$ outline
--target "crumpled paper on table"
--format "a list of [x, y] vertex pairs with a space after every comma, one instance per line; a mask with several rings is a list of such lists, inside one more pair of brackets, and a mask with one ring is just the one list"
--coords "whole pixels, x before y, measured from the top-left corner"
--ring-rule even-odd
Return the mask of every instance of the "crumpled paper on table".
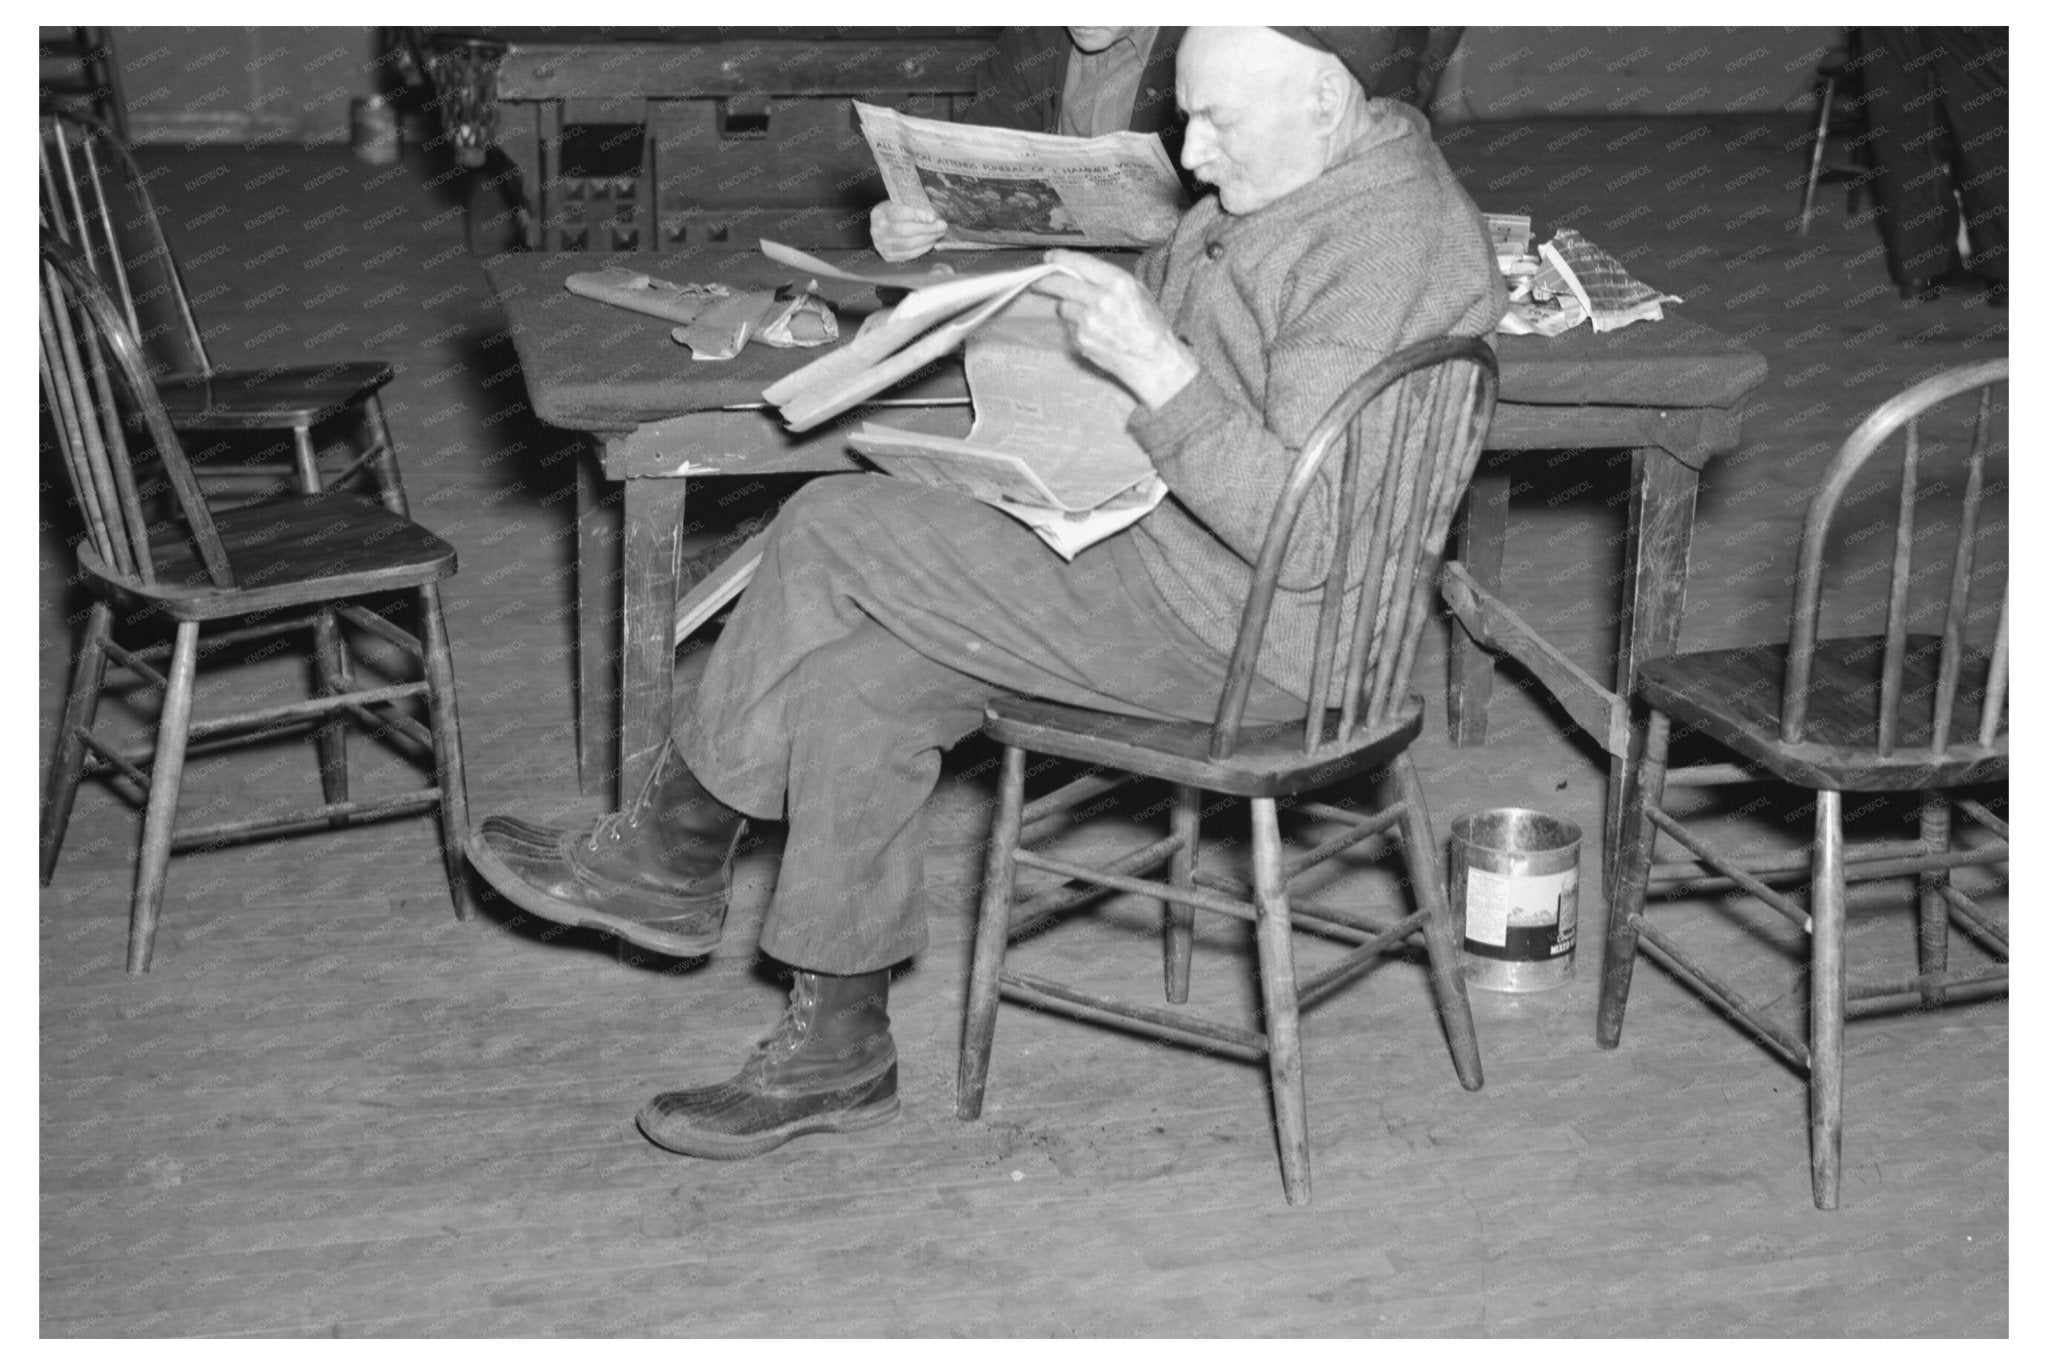
[[1550, 241], [1538, 246], [1538, 261], [1507, 272], [1511, 285], [1510, 306], [1498, 329], [1505, 334], [1556, 336], [1589, 319], [1596, 333], [1612, 331], [1639, 321], [1662, 320], [1662, 303], [1682, 303], [1682, 298], [1662, 293], [1631, 276], [1618, 260], [1571, 229], [1561, 228]]

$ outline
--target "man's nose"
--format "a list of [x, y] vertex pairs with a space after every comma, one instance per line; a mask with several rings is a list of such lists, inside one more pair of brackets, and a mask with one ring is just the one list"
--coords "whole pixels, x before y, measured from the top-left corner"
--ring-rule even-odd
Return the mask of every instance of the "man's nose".
[[1190, 171], [1195, 171], [1212, 156], [1213, 149], [1209, 135], [1196, 124], [1191, 123], [1185, 133], [1180, 158], [1183, 167]]

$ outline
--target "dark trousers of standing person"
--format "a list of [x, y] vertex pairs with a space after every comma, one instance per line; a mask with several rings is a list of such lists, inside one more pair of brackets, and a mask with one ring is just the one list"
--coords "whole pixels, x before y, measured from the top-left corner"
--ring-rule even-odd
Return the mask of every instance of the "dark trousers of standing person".
[[[1114, 536], [1065, 563], [1020, 523], [963, 495], [886, 477], [853, 475], [815, 480], [780, 512], [757, 572], [724, 631], [673, 738], [690, 771], [721, 801], [754, 819], [788, 819], [789, 832], [760, 950], [794, 967], [841, 976], [884, 969], [917, 953], [927, 940], [922, 880], [927, 802], [939, 778], [941, 754], [980, 727], [985, 703], [1006, 691], [1117, 713], [1209, 720], [1221, 696], [1228, 660], [1184, 626], [1153, 585], [1128, 535]], [[1261, 680], [1247, 714], [1254, 721], [1299, 718], [1303, 702]]]
[[1911, 27], [1864, 29], [1864, 85], [1875, 171], [1876, 219], [1892, 279], [1908, 297], [1922, 296], [1964, 273], [1957, 242], [1957, 197], [1969, 240], [1968, 271], [1990, 285], [2001, 301], [2008, 274], [2008, 160], [2007, 29], [2002, 27], [1951, 28]]

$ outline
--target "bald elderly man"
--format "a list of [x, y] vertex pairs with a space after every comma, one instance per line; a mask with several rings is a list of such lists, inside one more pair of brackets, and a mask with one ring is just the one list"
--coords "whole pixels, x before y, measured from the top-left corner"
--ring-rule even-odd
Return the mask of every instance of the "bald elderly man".
[[[1434, 335], [1489, 333], [1506, 302], [1481, 219], [1410, 109], [1366, 97], [1349, 69], [1305, 30], [1195, 28], [1181, 43], [1175, 93], [1188, 118], [1183, 163], [1212, 189], [1133, 273], [1081, 254], [1051, 253], [1072, 272], [1044, 283], [1077, 348], [1136, 396], [1129, 426], [1172, 494], [1141, 522], [1064, 562], [1018, 522], [961, 494], [885, 477], [844, 475], [811, 482], [777, 516], [754, 580], [715, 646], [695, 697], [637, 799], [591, 826], [565, 829], [491, 816], [470, 842], [475, 864], [508, 899], [544, 919], [599, 928], [660, 953], [701, 956], [721, 940], [732, 855], [749, 821], [788, 820], [782, 867], [760, 934], [760, 951], [792, 969], [784, 1018], [729, 1079], [657, 1095], [639, 1114], [640, 1129], [664, 1149], [725, 1159], [765, 1152], [800, 1134], [865, 1129], [897, 1114], [897, 1059], [887, 1006], [891, 970], [926, 946], [922, 859], [934, 836], [924, 820], [944, 751], [978, 729], [986, 701], [1008, 691], [1138, 716], [1208, 719], [1214, 712], [1263, 530], [1302, 442], [1329, 405], [1368, 367], [1402, 345]], [[1306, 568], [1333, 543], [1326, 509], [1312, 505], [1281, 584], [1248, 713], [1255, 721], [1299, 718], [1321, 592]]]

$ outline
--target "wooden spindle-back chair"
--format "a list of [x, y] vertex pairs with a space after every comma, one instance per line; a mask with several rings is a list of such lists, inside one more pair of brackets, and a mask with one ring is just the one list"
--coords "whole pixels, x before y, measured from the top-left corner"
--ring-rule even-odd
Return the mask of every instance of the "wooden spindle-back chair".
[[[77, 548], [80, 581], [94, 594], [48, 774], [41, 814], [41, 878], [46, 886], [54, 873], [82, 776], [122, 774], [146, 792], [146, 816], [131, 915], [128, 968], [138, 973], [148, 968], [172, 849], [335, 826], [439, 807], [447, 877], [459, 917], [469, 913], [462, 845], [467, 825], [453, 676], [436, 584], [456, 569], [453, 547], [382, 504], [351, 493], [294, 494], [220, 510], [209, 506], [151, 378], [149, 365], [125, 315], [76, 249], [45, 234], [40, 245], [39, 361], [48, 432], [85, 527]], [[307, 727], [315, 731], [325, 803], [315, 808], [195, 828], [173, 830], [188, 744], [265, 737]], [[191, 715], [201, 649], [311, 631], [317, 686], [310, 700], [199, 719]], [[345, 731], [352, 720], [401, 752], [430, 758], [435, 784], [397, 797], [350, 799]], [[164, 694], [154, 740], [122, 747], [94, 730], [109, 663], [127, 668]], [[386, 686], [358, 685], [344, 627], [352, 626], [417, 660], [423, 680]], [[410, 633], [357, 600], [410, 590], [418, 603], [419, 631]], [[132, 619], [144, 629], [166, 619], [176, 624], [172, 642], [131, 649], [116, 640]], [[425, 704], [425, 725], [410, 712], [415, 699]]]
[[[1798, 555], [1789, 633], [1785, 643], [1683, 653], [1646, 664], [1637, 689], [1650, 714], [1635, 740], [1626, 789], [1597, 1028], [1600, 1045], [1618, 1045], [1639, 943], [1809, 1077], [1812, 1183], [1817, 1207], [1837, 1208], [1841, 1181], [1843, 1025], [1849, 1016], [2001, 996], [2008, 987], [2004, 962], [1953, 972], [1948, 963], [1950, 928], [1958, 923], [1996, 960], [2008, 956], [2007, 928], [1952, 880], [1955, 868], [2004, 864], [2009, 827], [1981, 801], [1946, 794], [2007, 778], [2008, 590], [1992, 610], [1974, 591], [1986, 577], [2004, 578], [2005, 527], [1991, 494], [2002, 482], [2004, 404], [2010, 362], [2000, 359], [1958, 367], [1914, 385], [1877, 408], [1841, 446], [1808, 506]], [[1750, 893], [1810, 936], [1810, 993], [1806, 1036], [1772, 1018], [1645, 915], [1650, 893], [1733, 887]], [[1747, 858], [1678, 821], [1663, 805], [1666, 786], [1709, 786], [1756, 781], [1784, 782], [1815, 791], [1815, 838], [1808, 853]], [[1900, 979], [1848, 987], [1844, 952], [1847, 883], [1903, 877], [1918, 879], [1918, 972]], [[1842, 811], [1843, 792], [1917, 793], [1920, 838], [1846, 847]], [[1888, 504], [1892, 512], [1888, 584], [1881, 604], [1854, 589], [1886, 564], [1842, 573], [1838, 556], [1850, 543], [1872, 543]], [[1734, 752], [1738, 762], [1672, 768], [1667, 758], [1673, 722]], [[1851, 621], [1882, 609], [1882, 633], [1823, 637], [1824, 616]], [[1966, 849], [1952, 841], [1951, 816], [1960, 808], [1985, 835]], [[1659, 833], [1681, 845], [1696, 861], [1656, 863]], [[1803, 907], [1772, 883], [1808, 878], [1810, 901]], [[1928, 444], [1967, 452], [1933, 464]], [[1911, 629], [1920, 616], [1939, 620], [1933, 634]]]
[[[355, 360], [246, 370], [219, 369], [212, 360], [187, 295], [180, 266], [142, 174], [121, 139], [107, 125], [76, 111], [42, 115], [39, 151], [39, 200], [41, 229], [72, 246], [114, 300], [144, 355], [170, 419], [179, 432], [276, 432], [290, 437], [289, 458], [201, 459], [193, 465], [204, 486], [289, 487], [308, 494], [327, 488], [368, 486], [394, 513], [407, 514], [405, 492], [379, 393], [394, 373], [384, 362]], [[343, 440], [323, 446], [321, 433], [336, 428]], [[322, 456], [336, 447], [346, 454], [323, 465]]]
[[[999, 805], [984, 882], [960, 1069], [958, 1111], [967, 1120], [980, 1113], [999, 996], [1269, 1064], [1284, 1189], [1290, 1204], [1311, 1198], [1299, 1013], [1355, 977], [1372, 959], [1422, 931], [1457, 1074], [1467, 1090], [1481, 1086], [1480, 1062], [1431, 822], [1408, 748], [1419, 732], [1423, 707], [1407, 683], [1432, 605], [1445, 537], [1489, 429], [1498, 383], [1493, 351], [1481, 340], [1458, 338], [1420, 342], [1376, 365], [1339, 398], [1305, 443], [1269, 522], [1216, 713], [1210, 723], [1136, 719], [1024, 698], [1000, 698], [988, 706], [985, 732], [1004, 746]], [[1187, 1001], [1196, 909], [1255, 923], [1265, 1028], [1257, 1030], [1115, 1000], [1003, 967], [1008, 944], [1072, 908], [1117, 889], [1164, 902], [1166, 996], [1173, 1005]], [[1310, 690], [1299, 722], [1248, 725], [1245, 712], [1284, 570], [1313, 495], [1320, 495], [1334, 543], [1321, 577]], [[1169, 834], [1144, 848], [1099, 866], [1047, 856], [1021, 846], [1063, 813], [1136, 776], [1174, 784]], [[1355, 843], [1397, 830], [1419, 908], [1388, 926], [1335, 906], [1295, 907], [1288, 896], [1294, 877]], [[1298, 800], [1292, 808], [1340, 826], [1339, 832], [1292, 858], [1283, 858], [1277, 801], [1391, 766], [1398, 799], [1373, 812]], [[1203, 792], [1249, 798], [1253, 839], [1250, 884], [1198, 866]], [[1022, 795], [1028, 752], [1093, 764], [1092, 773], [1027, 805]], [[1296, 981], [1291, 934], [1296, 924], [1356, 945], [1339, 961], [1307, 981]], [[1015, 905], [1017, 868], [1054, 872], [1064, 882]]]

